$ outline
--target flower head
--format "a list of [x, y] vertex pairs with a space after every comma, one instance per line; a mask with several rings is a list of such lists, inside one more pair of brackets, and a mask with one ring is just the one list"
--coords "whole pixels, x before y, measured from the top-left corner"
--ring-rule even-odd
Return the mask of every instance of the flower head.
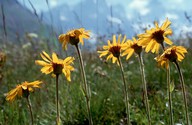
[[15, 100], [14, 99], [16, 98], [16, 96], [22, 97], [21, 96], [27, 97], [29, 96], [29, 92], [33, 92], [34, 90], [34, 88], [40, 88], [40, 83], [41, 85], [42, 81], [39, 81], [29, 82], [26, 81], [16, 86], [16, 88], [12, 89], [7, 95], [6, 100], [11, 102]]
[[169, 27], [171, 23], [167, 18], [166, 20], [162, 25], [160, 28], [157, 22], [155, 22], [155, 28], [153, 28], [151, 29], [146, 31], [146, 33], [138, 35], [138, 36], [140, 40], [139, 45], [146, 47], [145, 51], [147, 52], [151, 51], [152, 53], [156, 52], [157, 54], [159, 51], [159, 49], [161, 45], [164, 47], [163, 42], [168, 43], [166, 44], [172, 45], [172, 41], [166, 37], [168, 36], [166, 35], [170, 35], [172, 34], [172, 30]]
[[165, 65], [166, 68], [170, 67], [169, 66], [169, 61], [172, 62], [180, 61], [180, 62], [184, 59], [185, 55], [183, 54], [187, 53], [186, 47], [185, 49], [183, 46], [173, 46], [165, 50], [163, 54], [162, 55], [155, 58], [155, 60], [159, 63], [157, 64], [161, 66]]
[[142, 50], [142, 46], [138, 45], [138, 40], [136, 40], [133, 36], [133, 41], [131, 40], [127, 40], [123, 46], [122, 49], [125, 50], [122, 55], [122, 56], [127, 55], [126, 59], [128, 60], [133, 54], [135, 51], [136, 54], [140, 54]]
[[89, 36], [90, 32], [89, 31], [85, 31], [85, 29], [83, 28], [78, 28], [80, 29], [76, 29], [68, 31], [66, 34], [61, 34], [58, 39], [60, 39], [58, 40], [62, 43], [62, 47], [65, 49], [67, 49], [67, 44], [70, 43], [72, 45], [77, 45], [79, 42], [83, 44], [82, 45], [84, 44], [83, 38], [88, 39], [90, 38], [90, 34]]
[[123, 43], [124, 45], [126, 37], [125, 35], [122, 41], [121, 40], [121, 35], [118, 36], [118, 40], [116, 42], [116, 37], [117, 36], [113, 35], [113, 42], [111, 43], [109, 39], [108, 41], [108, 45], [103, 46], [104, 51], [98, 51], [99, 54], [100, 52], [100, 57], [108, 55], [107, 59], [105, 60], [108, 60], [112, 58], [112, 63], [114, 63], [118, 60], [116, 59], [119, 58], [121, 54]]
[[52, 56], [52, 58], [45, 52], [44, 51], [40, 54], [43, 60], [44, 61], [40, 60], [36, 60], [35, 63], [38, 65], [44, 66], [43, 67], [41, 70], [42, 73], [48, 74], [53, 72], [54, 75], [58, 75], [62, 73], [64, 73], [68, 81], [71, 81], [70, 74], [70, 72], [74, 70], [74, 67], [71, 66], [72, 63], [73, 65], [74, 57], [68, 57], [63, 60], [62, 59], [58, 59], [57, 55], [55, 54], [57, 53], [53, 53]]

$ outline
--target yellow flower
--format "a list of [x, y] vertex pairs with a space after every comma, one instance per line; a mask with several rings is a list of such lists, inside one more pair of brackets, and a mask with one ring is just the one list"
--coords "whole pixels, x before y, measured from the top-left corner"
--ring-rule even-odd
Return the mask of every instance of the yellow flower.
[[167, 69], [168, 69], [169, 65], [169, 61], [172, 62], [180, 61], [180, 62], [184, 59], [185, 55], [183, 54], [187, 53], [186, 47], [185, 49], [183, 46], [173, 46], [165, 50], [163, 54], [155, 58], [155, 59], [158, 63], [158, 65], [163, 67], [164, 64]]
[[116, 37], [117, 36], [113, 35], [113, 43], [110, 42], [110, 40], [108, 40], [108, 45], [103, 46], [104, 51], [98, 51], [96, 52], [100, 53], [100, 57], [108, 55], [106, 60], [112, 59], [112, 63], [115, 63], [117, 60], [117, 64], [118, 64], [117, 57], [118, 59], [121, 54], [122, 48], [122, 47], [125, 42], [126, 38], [126, 37], [125, 35], [122, 41], [121, 40], [121, 35], [118, 36], [118, 39], [116, 43]]
[[69, 82], [70, 80], [71, 82], [70, 73], [70, 72], [74, 70], [74, 67], [71, 66], [72, 63], [73, 65], [74, 57], [68, 57], [63, 60], [62, 59], [58, 59], [57, 55], [55, 54], [57, 53], [53, 53], [52, 56], [52, 60], [51, 58], [47, 53], [43, 51], [41, 54], [40, 54], [43, 60], [44, 61], [40, 60], [36, 60], [35, 63], [38, 65], [43, 66], [43, 68], [41, 70], [42, 73], [48, 74], [53, 72], [54, 75], [58, 75], [62, 73], [64, 73], [64, 74]]
[[132, 56], [135, 51], [136, 54], [140, 54], [142, 50], [142, 46], [139, 46], [138, 44], [138, 40], [136, 40], [133, 36], [133, 41], [131, 40], [127, 40], [124, 45], [123, 44], [122, 50], [125, 50], [122, 55], [122, 56], [127, 55], [126, 60], [127, 60]]
[[27, 97], [29, 96], [29, 92], [33, 92], [34, 90], [34, 88], [40, 88], [40, 86], [39, 86], [42, 82], [43, 81], [39, 81], [29, 82], [26, 81], [22, 83], [16, 86], [17, 87], [13, 89], [7, 94], [6, 99], [6, 100], [11, 102], [15, 100], [14, 99], [16, 98], [16, 96], [22, 97], [21, 96]]
[[78, 28], [80, 29], [76, 29], [68, 31], [66, 34], [61, 34], [58, 39], [59, 39], [59, 40], [62, 44], [63, 49], [67, 49], [67, 44], [70, 43], [72, 45], [77, 45], [79, 42], [83, 44], [82, 45], [84, 44], [83, 38], [88, 39], [90, 38], [90, 31], [85, 31], [85, 29], [83, 28]]
[[166, 35], [170, 35], [172, 34], [172, 30], [169, 27], [171, 23], [167, 18], [166, 21], [161, 25], [163, 26], [159, 27], [157, 22], [155, 22], [155, 28], [153, 28], [149, 30], [145, 31], [147, 32], [143, 34], [139, 34], [138, 36], [140, 40], [139, 45], [146, 47], [145, 51], [147, 52], [151, 51], [152, 53], [156, 52], [157, 54], [159, 51], [159, 49], [161, 45], [164, 47], [163, 42], [168, 43], [166, 44], [172, 45], [172, 41], [166, 37], [168, 36]]

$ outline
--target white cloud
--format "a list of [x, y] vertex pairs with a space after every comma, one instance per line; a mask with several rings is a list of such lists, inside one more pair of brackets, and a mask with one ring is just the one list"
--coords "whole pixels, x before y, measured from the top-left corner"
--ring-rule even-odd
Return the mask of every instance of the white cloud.
[[139, 14], [143, 15], [143, 16], [149, 13], [150, 11], [148, 7], [147, 7], [149, 3], [149, 0], [134, 0], [127, 6], [131, 9], [133, 9], [139, 12]]
[[181, 29], [183, 33], [185, 33], [192, 32], [192, 26], [188, 26], [185, 25], [181, 26]]
[[60, 18], [61, 21], [66, 21], [67, 19], [65, 16], [61, 15]]
[[57, 6], [58, 5], [58, 1], [56, 0], [51, 0], [50, 2], [50, 6], [53, 7]]
[[108, 15], [107, 20], [113, 23], [121, 24], [123, 22], [118, 18], [109, 16]]
[[169, 17], [167, 18], [174, 20], [178, 19], [178, 15], [170, 13], [166, 13], [165, 16], [165, 17]]

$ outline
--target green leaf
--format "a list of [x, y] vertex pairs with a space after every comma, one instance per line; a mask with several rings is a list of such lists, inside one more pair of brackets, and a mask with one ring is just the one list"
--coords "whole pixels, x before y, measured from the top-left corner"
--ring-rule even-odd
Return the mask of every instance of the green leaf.
[[175, 87], [173, 79], [170, 84], [169, 92], [170, 91], [172, 93]]

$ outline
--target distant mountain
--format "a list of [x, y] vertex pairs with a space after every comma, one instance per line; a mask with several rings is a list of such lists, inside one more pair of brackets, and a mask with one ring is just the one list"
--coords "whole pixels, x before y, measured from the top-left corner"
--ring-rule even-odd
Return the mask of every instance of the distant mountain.
[[4, 33], [3, 26], [3, 20], [2, 7], [4, 11], [5, 20], [5, 24], [7, 32], [8, 38], [9, 39], [12, 41], [19, 37], [21, 37], [26, 33], [34, 32], [35, 33], [41, 32], [42, 26], [42, 25], [38, 20], [37, 15], [36, 17], [33, 13], [23, 6], [16, 0], [0, 0], [0, 33], [0, 37], [2, 37]]
[[44, 15], [44, 19], [43, 20], [49, 24], [52, 23], [60, 32], [64, 32], [70, 29], [82, 27], [84, 27], [88, 30], [91, 30], [93, 34], [103, 35], [107, 34], [120, 33], [129, 35], [133, 35], [133, 31], [130, 24], [129, 20], [125, 17], [126, 13], [123, 7], [124, 6], [118, 5], [112, 6], [108, 6], [105, 0], [103, 0], [97, 4], [94, 0], [85, 0], [80, 3], [79, 3], [74, 6], [70, 6], [70, 7], [66, 4], [61, 5], [57, 6], [56, 7], [51, 9], [51, 14], [54, 16], [52, 17], [53, 23], [51, 20], [50, 12], [46, 12], [42, 15]]

